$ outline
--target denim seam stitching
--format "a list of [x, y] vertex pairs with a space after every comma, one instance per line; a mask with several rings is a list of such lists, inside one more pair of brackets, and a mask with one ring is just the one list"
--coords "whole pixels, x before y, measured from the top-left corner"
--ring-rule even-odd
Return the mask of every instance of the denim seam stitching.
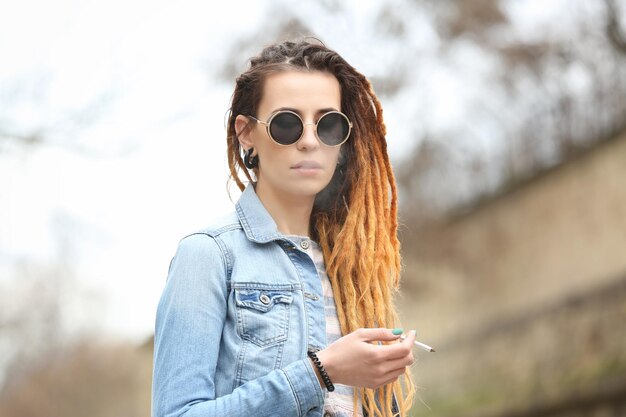
[[232, 258], [229, 249], [220, 237], [216, 236], [212, 237], [219, 247], [222, 253], [223, 262], [225, 263], [226, 273], [226, 281], [230, 283], [232, 271]]
[[197, 235], [204, 235], [210, 238], [215, 242], [218, 247], [220, 251], [220, 257], [222, 261], [224, 268], [225, 275], [227, 283], [230, 281], [231, 271], [230, 263], [227, 255], [225, 251], [227, 252], [222, 240], [207, 232], [195, 232], [185, 236], [185, 238], [190, 236]]
[[297, 407], [299, 412], [299, 416], [303, 416], [302, 404], [297, 391], [288, 374], [288, 373], [281, 369], [282, 372], [284, 373], [289, 384], [292, 392], [296, 401]]

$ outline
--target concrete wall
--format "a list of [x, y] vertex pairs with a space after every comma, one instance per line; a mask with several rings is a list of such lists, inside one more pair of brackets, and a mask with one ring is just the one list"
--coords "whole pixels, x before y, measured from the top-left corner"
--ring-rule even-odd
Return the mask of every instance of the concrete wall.
[[[605, 378], [626, 374], [626, 285], [626, 135], [622, 135], [456, 219], [405, 238], [403, 289], [399, 300], [405, 328], [417, 328], [419, 339], [440, 349], [434, 354], [420, 354], [420, 362], [415, 369], [418, 384], [427, 389], [420, 394], [425, 402], [434, 401], [442, 413], [432, 410], [427, 415], [456, 414], [485, 407], [499, 410], [534, 402], [553, 401], [573, 390], [586, 388]], [[426, 411], [425, 406], [417, 404], [416, 410]]]

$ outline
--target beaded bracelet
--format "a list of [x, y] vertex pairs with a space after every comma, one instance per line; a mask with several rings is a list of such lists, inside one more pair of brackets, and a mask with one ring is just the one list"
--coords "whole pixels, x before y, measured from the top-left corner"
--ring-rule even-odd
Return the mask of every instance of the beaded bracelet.
[[327, 390], [331, 392], [335, 390], [335, 388], [323, 366], [320, 361], [315, 351], [308, 351], [308, 356], [310, 357], [318, 371]]

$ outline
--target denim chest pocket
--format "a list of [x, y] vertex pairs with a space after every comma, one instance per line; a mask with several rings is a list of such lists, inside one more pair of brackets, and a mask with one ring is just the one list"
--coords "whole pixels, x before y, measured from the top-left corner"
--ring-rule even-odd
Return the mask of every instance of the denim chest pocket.
[[240, 337], [262, 347], [271, 345], [286, 340], [289, 326], [289, 308], [293, 300], [293, 289], [271, 289], [246, 287], [234, 289], [234, 296], [237, 309], [237, 326]]

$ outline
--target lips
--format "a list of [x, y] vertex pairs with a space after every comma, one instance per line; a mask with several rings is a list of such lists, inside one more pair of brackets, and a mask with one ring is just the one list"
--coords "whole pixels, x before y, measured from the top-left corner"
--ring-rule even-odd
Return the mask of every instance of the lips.
[[320, 164], [314, 161], [301, 161], [290, 168], [295, 169], [321, 169], [322, 167]]

